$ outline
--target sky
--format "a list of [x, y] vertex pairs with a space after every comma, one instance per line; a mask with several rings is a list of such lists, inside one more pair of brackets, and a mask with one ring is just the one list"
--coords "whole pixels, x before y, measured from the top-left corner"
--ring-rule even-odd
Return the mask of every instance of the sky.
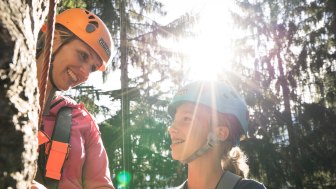
[[[205, 0], [160, 0], [164, 5], [164, 9], [167, 10], [167, 15], [161, 19], [160, 23], [164, 25], [169, 23], [180, 16], [186, 13], [187, 12], [199, 12], [200, 8], [201, 10], [204, 4], [205, 4]], [[213, 0], [208, 0], [211, 1]]]
[[162, 19], [162, 24], [167, 24], [186, 12], [193, 13], [199, 13], [201, 17], [194, 31], [197, 31], [198, 38], [194, 39], [186, 39], [180, 42], [180, 44], [173, 43], [175, 49], [178, 48], [189, 56], [189, 60], [185, 68], [185, 82], [201, 79], [206, 79], [211, 80], [216, 78], [216, 74], [220, 71], [225, 70], [229, 71], [231, 66], [230, 61], [232, 56], [231, 49], [231, 39], [237, 37], [237, 32], [232, 27], [232, 21], [230, 17], [228, 9], [233, 7], [233, 0], [175, 0], [160, 0], [164, 3], [168, 13], [166, 17]]
[[[159, 24], [165, 25], [171, 22], [187, 12], [195, 12], [199, 11], [204, 3], [205, 0], [159, 0], [164, 4], [164, 8], [167, 12], [167, 15], [163, 17], [154, 18], [152, 19], [158, 20]], [[94, 85], [98, 88], [106, 91], [111, 90], [120, 89], [120, 72], [121, 71], [117, 70], [109, 75], [109, 79], [110, 82], [105, 83], [103, 83], [101, 79], [102, 77], [100, 72], [96, 72], [90, 75], [90, 77], [88, 81], [87, 82], [88, 85]], [[116, 84], [112, 85], [109, 83], [111, 82], [116, 82], [114, 83]]]
[[229, 13], [227, 9], [230, 1], [218, 0], [209, 0], [200, 4], [199, 8], [197, 9], [200, 13], [201, 17], [199, 22], [196, 28], [199, 33], [197, 39], [186, 40], [184, 45], [181, 47], [184, 49], [188, 49], [188, 53], [190, 57], [189, 66], [188, 64], [187, 71], [186, 80], [209, 79], [214, 79], [217, 73], [222, 70], [228, 70], [230, 66], [231, 52], [231, 41], [235, 34], [230, 25]]
[[[176, 42], [171, 42], [174, 48], [179, 48], [180, 51], [184, 51], [188, 54], [190, 59], [186, 67], [186, 80], [205, 79], [214, 79], [214, 77], [219, 70], [228, 69], [230, 68], [230, 59], [232, 55], [230, 51], [231, 47], [230, 39], [235, 38], [235, 33], [229, 25], [232, 24], [229, 15], [227, 8], [232, 5], [233, 0], [160, 0], [165, 5], [164, 8], [167, 12], [166, 16], [152, 19], [159, 20], [160, 24], [164, 25], [169, 23], [187, 12], [192, 13], [201, 13], [201, 19], [195, 30], [197, 30], [199, 35], [197, 39], [187, 39], [182, 41], [176, 46]], [[103, 90], [112, 90], [120, 88], [120, 71], [117, 70], [109, 75], [109, 81], [105, 85], [101, 80], [101, 73], [95, 73], [92, 75], [87, 83], [92, 84]], [[111, 82], [116, 83], [111, 86]]]
[[[199, 36], [195, 39], [190, 39], [182, 40], [177, 46], [175, 42], [171, 42], [172, 48], [177, 48], [190, 56], [185, 67], [185, 82], [200, 79], [214, 79], [218, 71], [223, 70], [227, 70], [230, 68], [231, 46], [230, 39], [234, 38], [235, 34], [230, 25], [231, 21], [229, 17], [228, 7], [233, 5], [230, 4], [231, 0], [160, 0], [165, 5], [164, 8], [167, 12], [167, 16], [152, 19], [158, 20], [160, 24], [165, 25], [171, 22], [187, 12], [192, 13], [200, 13], [201, 18], [195, 29]], [[120, 89], [120, 70], [117, 70], [109, 74], [107, 83], [103, 83], [102, 80], [101, 72], [97, 72], [90, 75], [89, 79], [85, 84], [93, 85], [97, 88], [106, 91]], [[97, 105], [114, 106], [119, 107], [120, 105], [113, 103], [109, 100], [103, 100]]]

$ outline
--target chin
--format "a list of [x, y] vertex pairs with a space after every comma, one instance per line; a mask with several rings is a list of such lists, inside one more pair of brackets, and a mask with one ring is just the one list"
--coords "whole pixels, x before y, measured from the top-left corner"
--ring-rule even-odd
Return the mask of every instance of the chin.
[[172, 159], [175, 160], [180, 161], [182, 159], [173, 153], [172, 154]]
[[57, 88], [61, 91], [66, 91], [72, 88], [70, 87], [72, 86], [61, 86]]

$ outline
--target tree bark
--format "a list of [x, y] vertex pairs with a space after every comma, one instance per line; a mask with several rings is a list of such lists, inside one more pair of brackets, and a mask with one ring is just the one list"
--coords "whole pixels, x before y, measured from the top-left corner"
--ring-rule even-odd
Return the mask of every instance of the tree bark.
[[35, 161], [37, 157], [37, 139], [36, 135], [38, 126], [38, 112], [39, 108], [38, 101], [38, 84], [36, 78], [36, 65], [35, 58], [36, 42], [38, 34], [48, 10], [49, 1], [45, 0], [17, 1], [0, 0], [0, 188], [28, 188], [34, 177], [35, 171]]

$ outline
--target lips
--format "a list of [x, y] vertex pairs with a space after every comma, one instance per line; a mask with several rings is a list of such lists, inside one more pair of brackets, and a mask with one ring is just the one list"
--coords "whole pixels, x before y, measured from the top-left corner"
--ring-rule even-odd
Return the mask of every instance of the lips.
[[172, 144], [180, 144], [186, 142], [184, 140], [180, 139], [174, 139], [173, 141], [172, 139]]
[[71, 79], [75, 82], [79, 81], [78, 80], [77, 76], [73, 73], [75, 72], [73, 72], [69, 69], [67, 69], [67, 72]]

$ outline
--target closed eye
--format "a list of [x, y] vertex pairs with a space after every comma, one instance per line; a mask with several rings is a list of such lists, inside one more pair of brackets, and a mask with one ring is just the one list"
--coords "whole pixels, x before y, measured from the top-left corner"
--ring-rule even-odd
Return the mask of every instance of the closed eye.
[[[89, 53], [81, 50], [78, 51], [81, 63], [89, 63], [90, 55]], [[94, 72], [98, 70], [98, 65], [95, 64], [91, 66], [91, 72]]]
[[190, 116], [183, 116], [181, 120], [184, 122], [182, 123], [188, 123], [192, 121], [190, 120], [192, 120]]
[[89, 54], [87, 52], [79, 50], [79, 53], [78, 51], [80, 59], [82, 63], [84, 63], [88, 62], [89, 56]]
[[190, 122], [192, 120], [191, 117], [187, 116], [184, 116], [183, 119], [184, 122]]

